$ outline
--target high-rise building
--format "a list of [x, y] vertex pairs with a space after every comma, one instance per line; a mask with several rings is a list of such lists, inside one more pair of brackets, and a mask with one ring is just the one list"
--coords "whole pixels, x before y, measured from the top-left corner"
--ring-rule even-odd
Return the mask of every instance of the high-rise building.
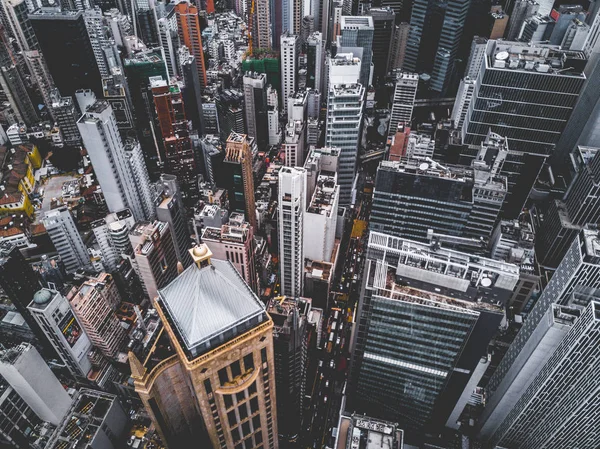
[[280, 437], [283, 441], [296, 441], [300, 433], [304, 408], [307, 370], [308, 366], [308, 315], [311, 303], [301, 298], [292, 298], [284, 297], [280, 299], [274, 299], [268, 304], [267, 311], [273, 322], [273, 338], [277, 399], [278, 428]]
[[51, 93], [54, 86], [54, 82], [49, 72], [42, 54], [37, 50], [26, 51], [24, 55], [28, 65], [30, 73], [32, 77], [32, 81], [37, 85], [39, 94], [40, 94], [46, 107], [50, 110], [52, 104]]
[[[517, 335], [487, 384], [487, 405], [479, 422], [480, 434], [487, 439], [496, 432], [504, 419], [522, 397], [543, 369], [546, 363], [564, 339], [556, 336], [557, 331], [547, 317], [553, 318], [553, 305], [583, 308], [598, 297], [597, 280], [600, 275], [600, 250], [597, 243], [598, 231], [582, 230], [579, 236], [575, 239], [546, 287], [528, 315]], [[572, 405], [579, 405], [580, 401], [572, 401]], [[563, 324], [558, 316], [557, 323]]]
[[159, 32], [160, 44], [163, 50], [165, 57], [165, 61], [169, 78], [175, 77], [179, 75], [179, 68], [177, 63], [178, 41], [178, 35], [176, 27], [173, 27], [172, 21], [170, 21], [165, 17], [157, 19], [157, 23]]
[[159, 181], [155, 185], [158, 195], [156, 202], [156, 211], [158, 220], [169, 224], [178, 261], [182, 263], [186, 269], [192, 262], [188, 250], [191, 246], [190, 231], [189, 233], [187, 218], [177, 177], [167, 174], [162, 174]]
[[447, 3], [433, 3], [428, 0], [416, 0], [412, 8], [409, 36], [403, 69], [418, 73], [424, 72], [431, 75], [431, 90], [442, 95], [447, 89], [454, 71], [454, 67], [465, 23], [471, 2], [462, 0], [452, 0]]
[[462, 129], [464, 123], [468, 112], [469, 106], [475, 90], [475, 80], [468, 77], [466, 77], [461, 80], [452, 111], [451, 118], [456, 129]]
[[182, 2], [175, 5], [175, 13], [177, 21], [180, 44], [186, 46], [195, 59], [200, 80], [201, 87], [205, 87], [207, 82], [203, 47], [202, 43], [201, 32], [197, 7], [187, 2]]
[[92, 162], [93, 167], [109, 210], [114, 213], [128, 207], [136, 220], [145, 220], [154, 216], [154, 209], [148, 174], [139, 143], [135, 141], [127, 141], [124, 145], [118, 130], [115, 117], [111, 107], [106, 101], [96, 101], [95, 97], [91, 91], [78, 92], [76, 96], [83, 114], [78, 123], [79, 130], [85, 147]]
[[280, 255], [279, 259], [281, 291], [283, 295], [295, 297], [303, 295], [304, 258], [303, 249], [304, 221], [306, 198], [306, 170], [302, 168], [284, 167], [279, 171], [278, 194], [279, 251]]
[[244, 134], [246, 129], [245, 124], [244, 96], [243, 91], [231, 88], [222, 91], [217, 95], [216, 104], [218, 112], [218, 125], [220, 132], [221, 140], [226, 141], [232, 132], [240, 134]]
[[384, 79], [388, 72], [391, 58], [390, 45], [393, 39], [395, 31], [395, 13], [390, 7], [385, 8], [371, 8], [368, 14], [373, 17], [373, 24], [374, 30], [372, 47], [373, 55], [372, 64], [373, 62], [373, 84], [377, 85]]
[[67, 299], [57, 291], [44, 288], [37, 291], [27, 309], [42, 329], [56, 352], [71, 374], [77, 378], [85, 378], [92, 368], [91, 362], [88, 358], [88, 354], [92, 348], [92, 343], [74, 314]]
[[[195, 62], [195, 58], [186, 47], [181, 47], [178, 52], [180, 68], [184, 83], [182, 89], [182, 93], [186, 116], [192, 123], [192, 127], [201, 134], [212, 132], [210, 128], [205, 128], [205, 114], [203, 113], [202, 90], [197, 69]], [[218, 118], [216, 126], [218, 127]]]
[[75, 146], [79, 146], [82, 142], [81, 135], [77, 125], [77, 121], [79, 118], [79, 114], [75, 105], [72, 97], [62, 97], [58, 91], [58, 89], [54, 89], [50, 95], [51, 99], [51, 103], [49, 107], [50, 113], [59, 127], [65, 143], [66, 145]]
[[[195, 263], [159, 292], [155, 305], [165, 329], [152, 354], [143, 365], [131, 352], [129, 358], [136, 389], [164, 444], [171, 449], [179, 448], [194, 440], [199, 447], [233, 449], [240, 444], [253, 448], [263, 447], [274, 449], [279, 448], [275, 384], [276, 380], [273, 344], [273, 323], [260, 301], [229, 262], [211, 259], [211, 253], [204, 244], [191, 250]], [[214, 319], [205, 320], [208, 315]]]
[[[255, 48], [270, 49], [273, 44], [271, 33], [271, 24], [275, 11], [272, 10], [273, 6], [278, 7], [268, 0], [256, 0], [253, 21], [253, 44]], [[279, 34], [278, 36], [273, 36], [273, 39], [276, 38], [278, 43]], [[249, 10], [247, 14], [251, 14]]]
[[306, 122], [303, 120], [288, 121], [288, 122], [284, 130], [283, 148], [285, 156], [285, 165], [290, 167], [301, 166], [303, 163], [305, 151], [306, 129]]
[[287, 106], [288, 98], [294, 94], [296, 90], [297, 84], [296, 75], [297, 77], [297, 68], [299, 48], [299, 40], [297, 36], [287, 32], [281, 35], [280, 42], [281, 66], [281, 102], [284, 114], [287, 114]]
[[102, 272], [98, 277], [87, 280], [78, 287], [73, 287], [67, 296], [71, 306], [72, 310], [94, 346], [101, 351], [103, 355], [110, 358], [115, 357], [122, 347], [127, 337], [127, 333], [114, 313], [122, 300], [112, 275]]
[[[574, 444], [583, 449], [594, 449], [600, 444], [600, 436], [592, 431], [595, 421], [592, 417], [600, 405], [597, 392], [600, 385], [595, 374], [599, 366], [600, 302], [593, 300], [579, 313], [575, 310], [555, 306], [547, 312], [553, 312], [552, 317], [559, 325], [568, 329], [560, 343], [549, 357], [536, 376], [532, 378], [529, 387], [518, 397], [518, 401], [508, 413], [502, 416], [502, 422], [490, 439], [490, 443], [507, 448], [531, 449], [557, 447], [567, 447]], [[600, 254], [600, 248], [596, 242], [596, 251]]]
[[177, 256], [169, 224], [160, 221], [137, 223], [130, 233], [130, 239], [134, 250], [132, 264], [142, 282], [142, 286], [148, 298], [152, 300], [157, 296], [159, 289], [164, 287], [176, 277], [178, 272], [177, 265]]
[[91, 227], [97, 242], [99, 246], [102, 257], [102, 263], [106, 271], [111, 273], [116, 270], [123, 254], [130, 254], [132, 249], [129, 237], [129, 231], [135, 226], [135, 220], [128, 208], [123, 210], [108, 214], [105, 218], [92, 222]]
[[185, 109], [180, 86], [176, 83], [169, 84], [165, 79], [154, 77], [149, 80], [159, 126], [163, 140], [165, 152], [165, 172], [176, 176], [180, 183], [184, 199], [189, 205], [193, 205], [198, 199], [198, 169], [194, 150], [188, 129], [188, 122], [186, 118]]
[[260, 295], [260, 286], [258, 281], [257, 264], [255, 253], [254, 230], [244, 219], [244, 215], [235, 212], [230, 215], [228, 224], [224, 224], [220, 228], [216, 227], [205, 227], [201, 237], [201, 241], [206, 244], [212, 253], [215, 259], [230, 261], [255, 294]]
[[346, 53], [349, 48], [362, 48], [362, 55], [360, 55], [360, 64], [361, 62], [360, 74], [358, 82], [364, 87], [368, 87], [372, 82], [373, 41], [374, 37], [374, 18], [370, 16], [342, 16], [340, 24], [341, 35], [338, 39], [338, 45], [342, 46], [342, 51]]
[[102, 87], [101, 78], [94, 52], [87, 30], [83, 11], [65, 10], [58, 8], [41, 8], [28, 15], [38, 40], [40, 48], [56, 86], [62, 95], [73, 96], [78, 89], [91, 89], [100, 97], [102, 93]]
[[535, 15], [538, 11], [540, 4], [533, 0], [516, 0], [512, 10], [506, 33], [507, 40], [512, 41], [516, 41], [520, 36], [521, 30], [525, 21]]
[[367, 443], [373, 441], [381, 442], [382, 447], [386, 447], [392, 449], [404, 449], [404, 431], [399, 428], [397, 424], [372, 418], [361, 414], [341, 414], [339, 428], [334, 447], [340, 449], [364, 449], [360, 446], [363, 441]]
[[[37, 351], [33, 346], [27, 343], [23, 343], [18, 346], [0, 351], [0, 381], [5, 380], [4, 387], [9, 387], [2, 392], [9, 395], [11, 390], [17, 394], [26, 405], [23, 409], [29, 408], [42, 420], [58, 425], [69, 409], [71, 402], [69, 395]], [[4, 415], [6, 403], [2, 403]], [[22, 414], [25, 410], [18, 410]], [[20, 447], [29, 447], [28, 444]], [[12, 420], [16, 418], [9, 415]], [[13, 403], [13, 407], [19, 404]]]
[[417, 74], [405, 72], [396, 72], [396, 81], [392, 103], [391, 116], [388, 131], [388, 137], [395, 134], [399, 125], [410, 126], [419, 79]]
[[78, 230], [75, 222], [67, 206], [61, 206], [57, 208], [47, 211], [42, 219], [45, 228], [64, 265], [67, 272], [73, 272], [79, 269], [91, 268], [90, 256]]
[[[518, 279], [518, 267], [484, 258], [474, 258], [468, 254], [406, 240], [371, 231], [369, 237], [363, 283], [354, 333], [347, 409], [371, 416], [391, 419], [409, 432], [438, 429], [443, 426], [471, 378], [478, 375], [477, 370], [481, 357], [487, 354], [487, 346], [504, 316], [503, 307]], [[398, 345], [397, 341], [406, 341], [407, 345]]]
[[339, 54], [334, 58], [329, 58], [329, 78], [327, 100], [327, 113], [325, 147], [333, 147], [341, 149], [338, 174], [338, 182], [340, 186], [340, 205], [348, 205], [352, 203], [352, 188], [354, 181], [362, 128], [363, 108], [365, 97], [365, 87], [359, 83], [360, 71], [361, 64], [359, 59], [354, 57], [350, 54]]
[[475, 247], [479, 246], [480, 251], [486, 250], [507, 191], [507, 182], [505, 177], [499, 175], [494, 168], [486, 165], [471, 168], [455, 165], [442, 166], [432, 161], [425, 162], [421, 159], [404, 159], [399, 162], [383, 161], [378, 168], [375, 184], [370, 228], [374, 231], [425, 242], [430, 240], [430, 232], [472, 240]]
[[572, 153], [570, 168], [574, 175], [563, 198], [551, 201], [550, 205], [544, 214], [544, 219], [537, 232], [538, 236], [536, 243], [539, 263], [549, 267], [555, 267], [559, 264], [575, 238], [586, 225], [599, 223], [600, 217], [600, 151], [596, 148], [582, 147], [578, 146]]
[[226, 152], [223, 166], [224, 176], [224, 187], [227, 188], [229, 195], [230, 210], [240, 212], [245, 214], [246, 219], [254, 229], [257, 229], [255, 200], [254, 191], [254, 178], [252, 166], [252, 161], [253, 157], [251, 148], [246, 135], [232, 132], [227, 139]]
[[408, 23], [405, 22], [395, 25], [390, 48], [390, 61], [388, 69], [388, 72], [391, 72], [395, 69], [403, 69], [406, 55], [406, 49], [409, 36], [410, 26]]
[[268, 123], [269, 145], [275, 145], [280, 143], [281, 141], [282, 134], [279, 123], [279, 103], [277, 91], [271, 86], [267, 86], [267, 117]]
[[267, 104], [266, 73], [246, 72], [243, 77], [244, 97], [244, 104], [246, 123], [248, 136], [254, 138], [260, 151], [265, 150], [268, 144], [268, 126], [267, 117], [268, 109]]
[[305, 44], [305, 50], [307, 61], [307, 88], [311, 88], [322, 92], [325, 79], [324, 74], [324, 52], [322, 35], [318, 30], [308, 35]]

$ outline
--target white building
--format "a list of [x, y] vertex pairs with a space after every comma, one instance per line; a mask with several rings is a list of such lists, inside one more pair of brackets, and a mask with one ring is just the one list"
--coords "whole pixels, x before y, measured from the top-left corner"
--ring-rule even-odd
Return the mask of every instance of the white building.
[[339, 194], [339, 187], [337, 184], [337, 174], [330, 172], [320, 172], [317, 176], [315, 189], [307, 208], [304, 219], [304, 241], [303, 245], [305, 258], [315, 261], [323, 261], [330, 262], [335, 242], [335, 236], [338, 212]]
[[388, 131], [388, 136], [393, 136], [396, 132], [399, 123], [410, 124], [412, 116], [419, 78], [418, 74], [405, 72], [400, 72], [396, 74], [396, 81], [391, 112], [391, 116]]
[[169, 77], [173, 77], [178, 76], [177, 53], [177, 32], [171, 28], [171, 23], [164, 17], [157, 20], [160, 42]]
[[281, 87], [283, 111], [287, 115], [287, 99], [296, 92], [296, 83], [298, 50], [299, 44], [298, 36], [289, 33], [281, 34], [280, 43], [281, 77]]
[[294, 297], [303, 295], [303, 270], [304, 262], [303, 239], [303, 232], [305, 209], [306, 183], [306, 170], [302, 168], [283, 167], [279, 172], [278, 212], [279, 232], [279, 256], [281, 294]]
[[325, 146], [338, 148], [341, 150], [338, 174], [338, 182], [340, 186], [340, 204], [347, 205], [352, 203], [352, 190], [355, 176], [356, 164], [361, 137], [365, 88], [358, 82], [361, 66], [360, 59], [354, 58], [352, 54], [339, 54], [334, 58], [329, 58], [329, 79], [327, 103], [327, 113]]
[[102, 12], [99, 7], [84, 10], [84, 19], [89, 38], [94, 54], [97, 66], [102, 77], [106, 77], [110, 76], [104, 55], [103, 48], [110, 44], [106, 34]]
[[466, 77], [461, 80], [453, 108], [451, 117], [455, 127], [458, 129], [462, 127], [468, 112], [470, 102], [473, 97], [476, 83], [473, 79]]
[[35, 348], [27, 343], [23, 343], [16, 347], [4, 350], [0, 354], [0, 374], [36, 414], [40, 418], [57, 426], [67, 413], [71, 404], [71, 398]]
[[94, 221], [91, 226], [99, 246], [102, 257], [102, 262], [106, 271], [111, 272], [116, 270], [122, 254], [132, 250], [131, 243], [129, 237], [129, 231], [135, 226], [135, 220], [128, 208], [124, 210], [108, 214], [105, 218]]
[[87, 356], [92, 348], [90, 340], [72, 311], [68, 300], [56, 290], [42, 289], [35, 294], [32, 301], [28, 306], [29, 311], [42, 330], [65, 365], [73, 376], [85, 378], [92, 368], [91, 363]]
[[[243, 76], [244, 102], [244, 107], [246, 122], [247, 135], [256, 138], [259, 134], [259, 129], [265, 126], [257, 122], [262, 118], [258, 113], [263, 111], [259, 110], [264, 108], [266, 100], [266, 93], [265, 88], [267, 83], [266, 74], [262, 73], [249, 72]], [[257, 99], [257, 95], [261, 97]]]
[[90, 267], [90, 258], [86, 247], [81, 237], [71, 214], [66, 206], [63, 206], [46, 212], [42, 221], [52, 242], [61, 258], [66, 268], [67, 272], [73, 272], [81, 268]]
[[267, 113], [268, 127], [269, 141], [269, 145], [275, 145], [281, 143], [282, 133], [279, 124], [278, 93], [276, 89], [269, 85], [267, 88], [267, 106], [268, 108]]
[[111, 107], [107, 101], [96, 101], [95, 96], [90, 91], [76, 92], [77, 100], [84, 115], [78, 120], [78, 127], [106, 201], [109, 211], [115, 212], [129, 207], [136, 221], [151, 219], [154, 215], [154, 207], [148, 175], [140, 145], [136, 142], [127, 142], [125, 146], [119, 133], [115, 117]]
[[283, 147], [285, 154], [285, 161], [284, 165], [290, 167], [300, 166], [303, 165], [304, 159], [306, 129], [305, 122], [300, 120], [290, 121], [286, 124], [285, 132], [285, 139], [283, 143]]
[[435, 149], [435, 141], [429, 135], [417, 133], [411, 133], [409, 136], [407, 146], [407, 152], [406, 156], [412, 158], [433, 158], [434, 153]]

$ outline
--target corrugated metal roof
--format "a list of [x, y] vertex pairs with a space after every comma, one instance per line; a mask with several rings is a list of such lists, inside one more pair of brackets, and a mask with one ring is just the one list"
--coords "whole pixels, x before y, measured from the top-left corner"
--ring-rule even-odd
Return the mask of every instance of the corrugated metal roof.
[[166, 287], [159, 291], [159, 295], [165, 307], [186, 345], [190, 349], [220, 334], [229, 329], [264, 313], [264, 306], [244, 281], [230, 262], [212, 259], [211, 264], [199, 269], [195, 264], [189, 267]]

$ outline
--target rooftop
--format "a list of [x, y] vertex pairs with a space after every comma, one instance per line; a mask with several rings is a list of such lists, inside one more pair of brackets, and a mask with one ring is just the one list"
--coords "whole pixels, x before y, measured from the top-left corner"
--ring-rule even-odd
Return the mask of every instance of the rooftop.
[[323, 215], [330, 215], [332, 211], [336, 199], [339, 193], [339, 187], [337, 184], [337, 179], [336, 174], [331, 172], [321, 171], [317, 179], [317, 184], [309, 205], [306, 212]]
[[339, 432], [335, 449], [403, 449], [403, 444], [404, 434], [403, 430], [399, 429], [397, 424], [376, 419], [363, 415], [351, 415], [353, 416], [341, 415]]
[[585, 250], [587, 254], [593, 257], [600, 257], [600, 232], [596, 229], [583, 229], [582, 234], [583, 239], [585, 243]]
[[219, 346], [251, 329], [267, 319], [264, 306], [244, 281], [230, 262], [213, 259], [210, 264], [200, 267], [194, 264], [188, 268], [166, 287], [159, 291], [159, 302], [164, 305], [165, 312], [184, 350], [193, 358]]

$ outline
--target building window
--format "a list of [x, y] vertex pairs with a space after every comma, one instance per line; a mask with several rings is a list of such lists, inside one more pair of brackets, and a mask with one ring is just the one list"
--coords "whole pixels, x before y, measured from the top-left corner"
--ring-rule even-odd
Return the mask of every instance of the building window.
[[236, 417], [235, 410], [231, 410], [233, 411], [228, 412], [227, 417], [228, 415], [228, 419], [229, 425], [230, 427], [234, 427], [237, 423], [237, 419]]
[[234, 378], [241, 376], [241, 369], [240, 362], [236, 360], [230, 366], [233, 379]]
[[223, 386], [230, 381], [229, 380], [229, 379], [226, 368], [222, 368], [222, 369], [218, 371], [219, 381], [220, 379], [220, 385]]
[[204, 379], [204, 384], [206, 392], [209, 396], [212, 392], [212, 389], [209, 378], [208, 380], [207, 378], [205, 381]]
[[250, 354], [245, 355], [243, 359], [244, 365], [244, 369], [247, 370], [252, 369], [254, 368], [253, 355], [251, 352]]

